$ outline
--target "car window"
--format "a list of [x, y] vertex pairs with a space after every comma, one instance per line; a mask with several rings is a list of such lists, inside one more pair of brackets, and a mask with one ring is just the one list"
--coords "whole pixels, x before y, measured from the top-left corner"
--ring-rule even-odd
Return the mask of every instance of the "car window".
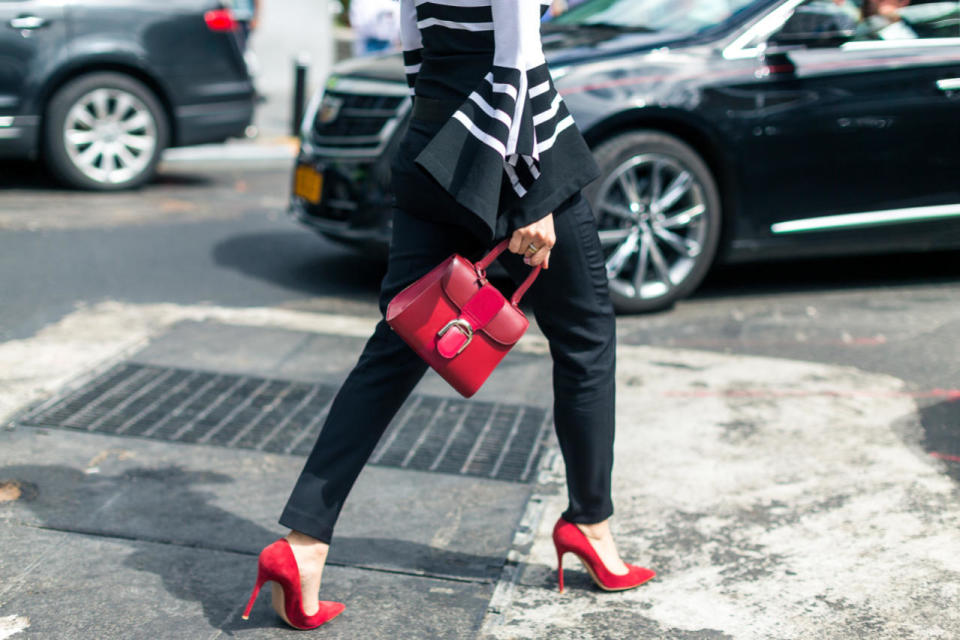
[[756, 6], [768, 4], [759, 0], [590, 0], [555, 18], [551, 24], [556, 27], [571, 26], [612, 26], [650, 31], [664, 31], [674, 33], [698, 33], [712, 28], [734, 18], [740, 13]]
[[780, 42], [788, 42], [791, 36], [808, 40], [811, 35], [820, 34], [836, 39], [838, 45], [844, 42], [909, 40], [960, 37], [960, 0], [808, 0], [799, 6], [778, 35]]

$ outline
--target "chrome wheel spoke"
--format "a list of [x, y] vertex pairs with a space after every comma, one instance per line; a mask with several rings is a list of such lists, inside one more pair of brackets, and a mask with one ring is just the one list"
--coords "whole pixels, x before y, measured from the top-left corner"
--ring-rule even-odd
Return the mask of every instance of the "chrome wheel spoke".
[[110, 179], [110, 174], [114, 172], [118, 168], [117, 163], [117, 158], [115, 149], [112, 144], [105, 148], [100, 168], [101, 170], [108, 180]]
[[114, 109], [111, 115], [113, 120], [118, 121], [122, 121], [134, 105], [133, 101], [130, 95], [125, 93], [119, 93], [115, 99]]
[[143, 111], [138, 111], [130, 118], [119, 122], [120, 127], [123, 131], [128, 133], [142, 129], [147, 129], [152, 124], [152, 120], [148, 114]]
[[697, 256], [701, 251], [701, 245], [695, 241], [684, 238], [666, 229], [660, 228], [656, 228], [654, 232], [658, 238], [671, 247], [681, 255], [692, 258]]
[[96, 139], [90, 146], [77, 156], [76, 161], [78, 164], [85, 165], [93, 165], [93, 163], [99, 155], [103, 152], [104, 144], [100, 141]]
[[67, 142], [75, 146], [80, 146], [92, 143], [98, 139], [96, 132], [89, 130], [72, 129], [66, 132], [66, 138]]
[[666, 260], [656, 242], [651, 238], [649, 245], [650, 255], [654, 268], [663, 283], [670, 287], [673, 285], [670, 274], [670, 270]]
[[641, 199], [634, 177], [630, 172], [624, 172], [620, 174], [619, 179], [620, 186], [627, 200], [632, 203], [639, 203]]
[[641, 238], [641, 242], [637, 265], [634, 275], [633, 280], [634, 291], [637, 296], [641, 295], [641, 291], [646, 278], [650, 254], [650, 245], [652, 240], [647, 233]]
[[636, 219], [636, 215], [628, 208], [613, 202], [608, 201], [604, 201], [599, 204], [599, 209], [603, 212], [610, 214], [623, 219], [632, 221]]
[[120, 136], [119, 140], [125, 147], [139, 151], [147, 151], [152, 149], [154, 145], [154, 140], [146, 136], [130, 134], [125, 134]]
[[692, 177], [689, 172], [683, 170], [670, 184], [663, 196], [654, 201], [654, 205], [657, 211], [662, 212], [668, 210], [678, 202], [692, 187], [693, 182]]
[[69, 112], [67, 118], [67, 122], [73, 124], [78, 123], [82, 125], [86, 128], [91, 129], [95, 126], [96, 122], [95, 118], [88, 109], [86, 103], [78, 103], [73, 106]]
[[115, 149], [119, 167], [128, 170], [134, 167], [138, 164], [138, 159], [127, 147], [122, 144], [118, 144]]
[[108, 90], [100, 89], [93, 92], [90, 97], [90, 104], [92, 104], [94, 114], [97, 120], [104, 120], [108, 118], [109, 112], [108, 102], [109, 98]]
[[632, 232], [632, 230], [627, 228], [621, 229], [612, 229], [599, 231], [599, 236], [601, 245], [608, 246], [622, 243]]
[[651, 193], [650, 198], [653, 203], [657, 202], [661, 197], [663, 185], [663, 162], [656, 160], [652, 163], [651, 172]]
[[606, 268], [608, 279], [613, 279], [620, 275], [630, 257], [637, 249], [639, 234], [635, 229], [617, 248], [607, 260], [606, 264]]
[[706, 207], [701, 203], [683, 211], [672, 215], [663, 219], [660, 223], [661, 227], [667, 229], [674, 229], [680, 227], [684, 227], [690, 224], [693, 220], [706, 212]]

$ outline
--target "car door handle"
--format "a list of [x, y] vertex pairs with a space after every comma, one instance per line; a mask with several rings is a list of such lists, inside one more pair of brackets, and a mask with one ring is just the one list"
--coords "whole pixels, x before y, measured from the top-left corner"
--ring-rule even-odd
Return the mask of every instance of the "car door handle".
[[937, 87], [942, 91], [948, 92], [955, 91], [960, 91], [960, 78], [948, 78], [946, 79], [941, 79], [936, 82]]
[[33, 15], [28, 15], [24, 16], [20, 16], [9, 21], [9, 26], [15, 29], [22, 30], [28, 30], [41, 28], [47, 24], [47, 20], [41, 17]]

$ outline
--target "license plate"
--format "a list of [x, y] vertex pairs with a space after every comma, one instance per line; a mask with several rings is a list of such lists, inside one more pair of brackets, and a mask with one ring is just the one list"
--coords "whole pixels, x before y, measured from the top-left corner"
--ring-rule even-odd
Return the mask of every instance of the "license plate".
[[315, 205], [320, 203], [322, 197], [323, 175], [312, 167], [304, 165], [297, 166], [295, 174], [295, 183], [294, 187], [295, 195]]

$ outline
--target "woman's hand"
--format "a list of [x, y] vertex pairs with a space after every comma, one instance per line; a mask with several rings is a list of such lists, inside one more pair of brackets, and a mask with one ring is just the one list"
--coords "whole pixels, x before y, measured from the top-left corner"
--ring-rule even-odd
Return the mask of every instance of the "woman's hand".
[[511, 253], [524, 255], [524, 262], [529, 265], [534, 266], [542, 265], [544, 269], [549, 268], [549, 259], [551, 251], [556, 242], [556, 237], [552, 213], [529, 225], [516, 230], [512, 236], [508, 248]]

